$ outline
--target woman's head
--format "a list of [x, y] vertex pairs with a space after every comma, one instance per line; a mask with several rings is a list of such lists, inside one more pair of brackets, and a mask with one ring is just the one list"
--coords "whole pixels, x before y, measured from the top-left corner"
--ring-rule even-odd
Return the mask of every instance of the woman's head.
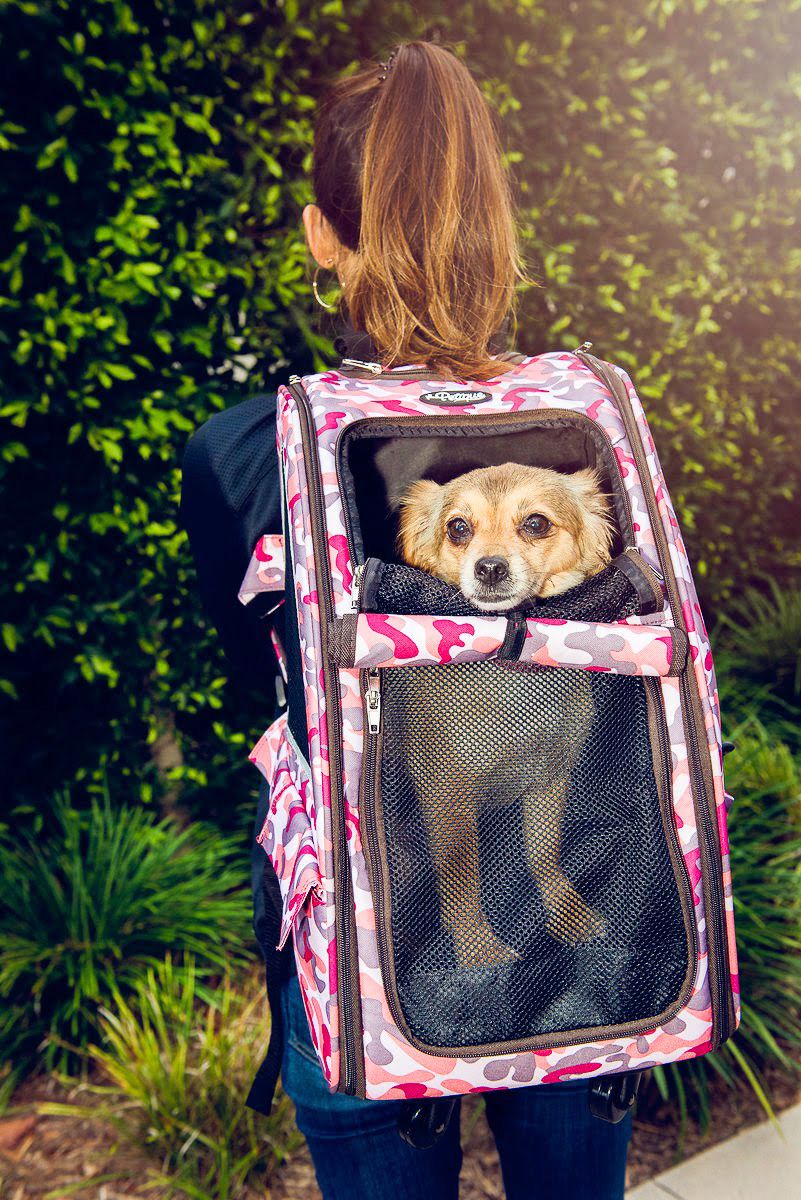
[[489, 378], [507, 367], [489, 357], [488, 343], [511, 309], [519, 266], [513, 206], [490, 111], [469, 71], [449, 50], [431, 43], [413, 42], [396, 47], [387, 70], [376, 65], [338, 82], [320, 107], [315, 134], [313, 179], [317, 203], [303, 211], [309, 245], [318, 263], [337, 268], [353, 325], [368, 332], [387, 365], [426, 361], [442, 378]]

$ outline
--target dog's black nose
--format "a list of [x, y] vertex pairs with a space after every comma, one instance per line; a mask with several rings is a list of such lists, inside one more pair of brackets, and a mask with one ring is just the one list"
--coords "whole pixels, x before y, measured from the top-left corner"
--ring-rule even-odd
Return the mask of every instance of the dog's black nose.
[[497, 556], [491, 556], [477, 560], [474, 570], [476, 577], [484, 584], [489, 587], [493, 587], [508, 577], [509, 573], [508, 563], [504, 558]]

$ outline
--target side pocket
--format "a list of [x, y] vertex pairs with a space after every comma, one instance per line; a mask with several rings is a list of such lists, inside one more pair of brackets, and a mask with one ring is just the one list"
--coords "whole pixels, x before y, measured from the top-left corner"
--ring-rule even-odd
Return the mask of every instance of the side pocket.
[[269, 857], [277, 876], [281, 892], [283, 910], [278, 949], [282, 949], [293, 929], [313, 897], [323, 901], [324, 893], [311, 818], [311, 782], [309, 768], [288, 735], [286, 713], [282, 715], [266, 732], [251, 752], [250, 759], [266, 778], [270, 789], [270, 801], [266, 818], [257, 839]]

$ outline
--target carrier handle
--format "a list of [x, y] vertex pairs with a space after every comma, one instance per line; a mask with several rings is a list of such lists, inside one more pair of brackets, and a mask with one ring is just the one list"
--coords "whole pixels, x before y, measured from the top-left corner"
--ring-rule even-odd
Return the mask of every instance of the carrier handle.
[[688, 639], [685, 631], [671, 626], [634, 624], [626, 622], [597, 622], [497, 616], [461, 617], [448, 616], [360, 613], [336, 618], [329, 626], [329, 657], [336, 666], [347, 668], [382, 668], [459, 663], [495, 659], [534, 668], [563, 667], [629, 675], [676, 676], [682, 673], [688, 660]]

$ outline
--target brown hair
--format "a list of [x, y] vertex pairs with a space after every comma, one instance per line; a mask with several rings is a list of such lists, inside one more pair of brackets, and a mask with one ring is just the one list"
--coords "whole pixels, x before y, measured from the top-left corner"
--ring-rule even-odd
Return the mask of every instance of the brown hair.
[[388, 67], [371, 66], [335, 84], [321, 106], [315, 130], [313, 181], [318, 205], [343, 244], [352, 251], [341, 265], [346, 303], [355, 328], [367, 330], [387, 366], [423, 361], [441, 378], [488, 379], [509, 369], [509, 363], [490, 358], [489, 339], [502, 325], [512, 306], [516, 279], [521, 277], [512, 199], [490, 110], [468, 70], [447, 48], [428, 42], [409, 42], [395, 48]]

